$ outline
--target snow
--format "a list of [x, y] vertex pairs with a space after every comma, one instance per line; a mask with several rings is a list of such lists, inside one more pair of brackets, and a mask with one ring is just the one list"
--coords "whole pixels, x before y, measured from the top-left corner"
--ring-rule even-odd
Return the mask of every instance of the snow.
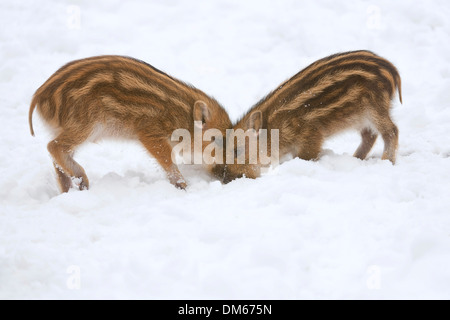
[[[450, 3], [443, 0], [411, 1], [328, 1], [179, 1], [17, 1], [0, 1], [0, 102], [3, 112], [0, 122], [0, 299], [93, 299], [97, 298], [200, 299], [450, 299], [450, 41]], [[321, 160], [314, 162], [290, 159], [256, 180], [240, 179], [226, 185], [213, 180], [195, 166], [180, 167], [188, 185], [186, 192], [173, 187], [157, 164], [138, 144], [108, 141], [88, 144], [77, 152], [76, 160], [85, 168], [91, 184], [90, 190], [59, 194], [50, 157], [45, 147], [50, 136], [35, 113], [35, 139], [29, 133], [27, 118], [32, 94], [57, 68], [74, 59], [103, 54], [120, 54], [136, 57], [211, 94], [223, 104], [234, 121], [263, 96], [310, 63], [331, 53], [367, 48], [394, 62], [402, 77], [404, 105], [394, 102], [393, 117], [400, 130], [399, 156], [396, 166], [380, 159], [383, 146], [381, 138], [365, 162], [351, 157], [359, 142], [359, 135], [352, 132], [327, 141]]]

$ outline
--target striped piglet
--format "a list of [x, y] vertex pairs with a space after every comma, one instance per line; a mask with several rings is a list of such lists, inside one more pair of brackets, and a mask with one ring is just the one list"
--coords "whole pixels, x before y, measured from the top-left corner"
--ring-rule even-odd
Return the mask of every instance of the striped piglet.
[[[215, 128], [221, 130], [225, 135], [225, 130], [231, 127], [231, 122], [226, 112], [217, 101], [201, 91], [174, 78], [141, 61], [132, 58], [119, 56], [99, 56], [70, 62], [54, 73], [34, 94], [29, 111], [29, 123], [31, 132], [33, 136], [32, 115], [36, 106], [41, 117], [54, 133], [54, 139], [49, 142], [48, 149], [53, 159], [61, 190], [66, 193], [72, 185], [72, 180], [76, 181], [80, 190], [89, 188], [89, 181], [84, 170], [73, 158], [76, 148], [86, 141], [96, 140], [107, 137], [137, 139], [158, 162], [166, 172], [171, 183], [182, 189], [186, 188], [186, 183], [177, 166], [172, 161], [172, 147], [171, 136], [175, 129], [186, 129], [193, 135], [195, 121], [201, 125], [202, 129]], [[207, 141], [201, 146], [205, 148]]]
[[[332, 55], [315, 62], [286, 81], [251, 108], [249, 112], [240, 119], [233, 129], [241, 129], [258, 137], [259, 129], [267, 129], [267, 155], [273, 158], [271, 143], [272, 129], [276, 129], [279, 136], [279, 149], [276, 156], [280, 158], [288, 154], [307, 160], [317, 159], [324, 140], [333, 135], [348, 129], [355, 129], [360, 132], [362, 141], [354, 154], [358, 159], [365, 159], [380, 133], [384, 141], [384, 150], [382, 158], [395, 163], [399, 131], [390, 116], [391, 101], [398, 88], [401, 103], [401, 80], [398, 72], [393, 64], [369, 51], [356, 51]], [[243, 138], [235, 144], [234, 138], [227, 137], [227, 151], [234, 148], [234, 161], [227, 161], [227, 165], [222, 165], [224, 183], [244, 175], [250, 178], [258, 177], [262, 166], [258, 150], [255, 161], [250, 161], [248, 145]], [[237, 164], [237, 155], [245, 153], [245, 163]]]

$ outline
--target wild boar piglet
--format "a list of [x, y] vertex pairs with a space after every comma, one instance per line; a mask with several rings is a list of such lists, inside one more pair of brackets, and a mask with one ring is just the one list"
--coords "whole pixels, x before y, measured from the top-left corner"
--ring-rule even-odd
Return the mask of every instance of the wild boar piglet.
[[[288, 154], [307, 160], [317, 159], [321, 150], [323, 142], [328, 138], [345, 130], [354, 129], [360, 132], [362, 141], [353, 156], [364, 160], [380, 134], [384, 142], [383, 158], [395, 163], [399, 131], [390, 116], [391, 102], [397, 90], [401, 101], [401, 79], [396, 68], [391, 62], [368, 51], [355, 51], [332, 55], [315, 62], [283, 83], [252, 107], [234, 126], [234, 131], [241, 129], [251, 137], [256, 137], [258, 150], [254, 153], [250, 153], [248, 139], [227, 138], [227, 151], [232, 150], [235, 159], [213, 169], [217, 171], [223, 170], [223, 181], [228, 182], [244, 175], [249, 178], [255, 178], [259, 176], [262, 167], [260, 129], [265, 129], [267, 141], [264, 152], [272, 159], [279, 159]], [[278, 134], [278, 148], [271, 147], [274, 132]], [[245, 161], [238, 165], [237, 156], [245, 154]]]
[[[120, 56], [98, 56], [71, 62], [62, 67], [51, 76], [34, 94], [29, 111], [30, 134], [34, 135], [32, 117], [35, 107], [43, 120], [52, 130], [54, 137], [48, 144], [48, 150], [51, 154], [61, 190], [67, 193], [74, 180], [79, 189], [88, 189], [89, 181], [84, 169], [73, 159], [75, 149], [86, 141], [93, 141], [103, 138], [121, 138], [138, 140], [157, 161], [166, 172], [170, 182], [178, 188], [186, 189], [186, 182], [176, 165], [172, 160], [172, 149], [175, 143], [171, 141], [172, 133], [177, 129], [187, 129], [193, 138], [194, 123], [200, 126], [202, 131], [212, 128], [218, 129], [225, 134], [225, 130], [231, 127], [231, 122], [226, 112], [215, 99], [196, 88], [172, 77], [144, 62], [133, 58]], [[203, 141], [201, 151], [211, 142]], [[208, 170], [213, 170], [212, 165], [208, 165]]]

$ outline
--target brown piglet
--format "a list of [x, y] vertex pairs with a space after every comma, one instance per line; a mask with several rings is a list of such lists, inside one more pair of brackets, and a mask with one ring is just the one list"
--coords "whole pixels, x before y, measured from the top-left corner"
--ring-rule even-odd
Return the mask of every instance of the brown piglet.
[[[166, 172], [171, 183], [181, 189], [186, 189], [186, 182], [172, 158], [173, 143], [170, 138], [175, 129], [187, 129], [193, 137], [194, 121], [201, 124], [201, 129], [216, 128], [225, 134], [225, 130], [231, 127], [229, 116], [216, 100], [190, 85], [178, 80], [142, 61], [133, 58], [120, 56], [98, 56], [70, 62], [54, 73], [34, 94], [29, 111], [29, 125], [33, 137], [32, 115], [35, 107], [46, 125], [52, 130], [54, 137], [48, 144], [47, 148], [52, 157], [61, 190], [66, 193], [75, 181], [79, 189], [88, 189], [89, 181], [84, 169], [72, 158], [76, 148], [87, 141], [93, 141], [103, 138], [122, 138], [138, 140], [157, 161]], [[202, 151], [207, 143], [202, 142]]]
[[[323, 142], [329, 137], [348, 129], [356, 129], [361, 133], [362, 142], [353, 155], [360, 159], [365, 159], [380, 133], [384, 142], [383, 158], [395, 163], [399, 131], [390, 116], [391, 101], [398, 90], [401, 103], [401, 81], [398, 71], [391, 62], [368, 51], [355, 51], [332, 55], [315, 62], [286, 81], [251, 108], [249, 112], [240, 119], [233, 129], [241, 129], [254, 135], [259, 140], [260, 129], [267, 129], [267, 155], [279, 159], [288, 154], [307, 160], [318, 159]], [[220, 166], [223, 170], [223, 179], [225, 183], [243, 176], [254, 178], [259, 176], [262, 165], [260, 159], [260, 149], [256, 155], [256, 160], [251, 163], [247, 144], [243, 138], [235, 144], [234, 138], [227, 137], [227, 150], [234, 149], [234, 160]], [[275, 155], [271, 153], [272, 129], [277, 130], [279, 147]], [[241, 164], [236, 163], [237, 155], [245, 152], [245, 162]]]

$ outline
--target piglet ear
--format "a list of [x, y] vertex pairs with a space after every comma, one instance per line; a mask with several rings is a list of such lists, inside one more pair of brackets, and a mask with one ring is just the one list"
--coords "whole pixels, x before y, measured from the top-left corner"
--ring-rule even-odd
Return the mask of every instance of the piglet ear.
[[195, 102], [193, 112], [194, 121], [195, 125], [201, 126], [201, 128], [205, 128], [206, 125], [210, 122], [211, 118], [211, 112], [208, 106], [204, 101], [199, 100]]
[[251, 113], [249, 118], [246, 124], [247, 124], [247, 129], [253, 130], [258, 134], [260, 129], [262, 129], [263, 120], [262, 117], [262, 112], [260, 111], [255, 111]]

